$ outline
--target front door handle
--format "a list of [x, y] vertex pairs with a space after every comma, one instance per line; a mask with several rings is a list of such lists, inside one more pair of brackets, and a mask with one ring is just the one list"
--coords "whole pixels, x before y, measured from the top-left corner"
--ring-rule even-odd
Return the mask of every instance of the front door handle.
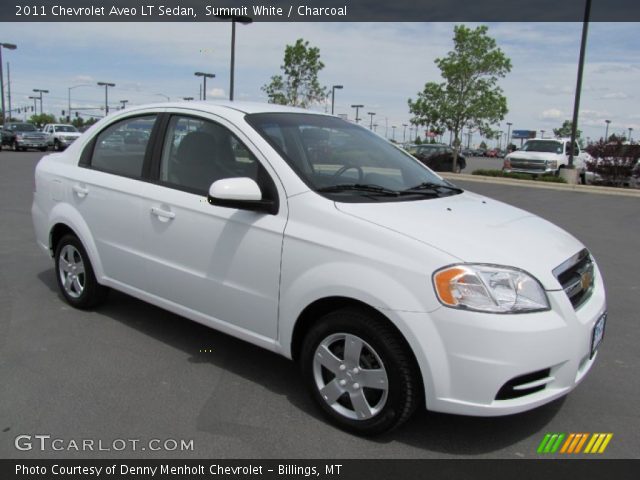
[[72, 190], [79, 196], [77, 197], [83, 198], [88, 195], [89, 191], [89, 189], [80, 185], [81, 184], [76, 184], [72, 186]]
[[151, 213], [161, 219], [170, 220], [171, 220], [175, 217], [175, 213], [167, 210], [165, 210], [159, 207], [152, 207], [151, 209]]

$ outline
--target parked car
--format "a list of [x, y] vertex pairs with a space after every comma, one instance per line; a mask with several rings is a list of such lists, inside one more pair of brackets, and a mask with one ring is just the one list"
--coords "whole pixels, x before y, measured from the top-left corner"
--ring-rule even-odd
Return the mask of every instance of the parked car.
[[[552, 139], [547, 139], [536, 138], [527, 141], [521, 149], [513, 152], [506, 156], [503, 165], [503, 170], [507, 172], [527, 173], [536, 175], [545, 174], [558, 174], [561, 168], [566, 168], [569, 162], [569, 158], [571, 151], [571, 140], [562, 138]], [[574, 165], [585, 182], [586, 162], [592, 159], [588, 153], [582, 151], [576, 141], [574, 145]]]
[[[272, 104], [187, 102], [135, 107], [106, 117], [63, 152], [44, 156], [36, 166], [32, 216], [38, 245], [54, 259], [55, 275], [62, 297], [73, 307], [89, 309], [104, 301], [110, 287], [297, 361], [316, 405], [338, 426], [363, 435], [387, 431], [405, 422], [418, 407], [449, 413], [489, 416], [511, 414], [537, 407], [569, 393], [593, 367], [604, 332], [606, 317], [605, 287], [597, 264], [584, 245], [568, 233], [535, 215], [461, 189], [436, 175], [415, 158], [360, 125], [327, 115]], [[143, 144], [109, 140], [131, 130], [147, 132]], [[309, 155], [322, 144], [322, 155]]]
[[42, 131], [48, 136], [48, 145], [57, 151], [62, 150], [66, 148], [82, 134], [78, 131], [75, 126], [68, 124], [46, 124]]
[[[428, 167], [435, 171], [446, 172], [453, 172], [453, 149], [447, 145], [435, 144], [424, 144], [418, 146], [412, 154], [415, 157]], [[466, 167], [466, 159], [462, 154], [458, 154], [456, 172], [458, 173]]]
[[30, 148], [38, 149], [42, 151], [47, 151], [47, 135], [39, 131], [33, 124], [29, 123], [12, 122], [5, 125], [2, 130], [2, 146], [7, 146], [16, 151], [25, 151]]

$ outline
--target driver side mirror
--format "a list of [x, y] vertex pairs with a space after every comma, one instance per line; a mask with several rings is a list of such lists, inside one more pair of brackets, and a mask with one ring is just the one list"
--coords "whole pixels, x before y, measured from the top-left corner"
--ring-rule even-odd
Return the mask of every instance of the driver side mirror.
[[278, 206], [276, 202], [272, 200], [264, 200], [259, 186], [253, 179], [246, 177], [240, 177], [238, 178], [228, 178], [215, 181], [209, 188], [208, 202], [213, 205], [230, 208], [268, 213], [273, 215], [277, 214]]

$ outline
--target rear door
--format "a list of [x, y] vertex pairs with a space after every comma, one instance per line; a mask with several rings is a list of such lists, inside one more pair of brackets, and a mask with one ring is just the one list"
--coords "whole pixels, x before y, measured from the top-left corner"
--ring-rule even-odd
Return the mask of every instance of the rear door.
[[[158, 116], [155, 112], [148, 112], [125, 118], [112, 124], [104, 129], [85, 147], [80, 162], [81, 169], [77, 177], [68, 179], [72, 204], [79, 212], [91, 231], [106, 276], [122, 285], [142, 290], [149, 288], [141, 226], [141, 194], [146, 184], [143, 180], [143, 169], [145, 158], [150, 156], [151, 145], [150, 141]], [[135, 132], [145, 140], [126, 143], [122, 141], [127, 132]]]

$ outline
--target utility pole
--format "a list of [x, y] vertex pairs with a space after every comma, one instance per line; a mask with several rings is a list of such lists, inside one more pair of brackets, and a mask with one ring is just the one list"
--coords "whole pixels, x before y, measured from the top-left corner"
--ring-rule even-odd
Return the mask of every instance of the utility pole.
[[358, 113], [359, 115], [359, 109], [364, 107], [364, 105], [360, 104], [356, 104], [358, 105], [351, 105], [351, 107], [356, 109], [355, 123], [358, 124], [360, 119], [359, 118]]

